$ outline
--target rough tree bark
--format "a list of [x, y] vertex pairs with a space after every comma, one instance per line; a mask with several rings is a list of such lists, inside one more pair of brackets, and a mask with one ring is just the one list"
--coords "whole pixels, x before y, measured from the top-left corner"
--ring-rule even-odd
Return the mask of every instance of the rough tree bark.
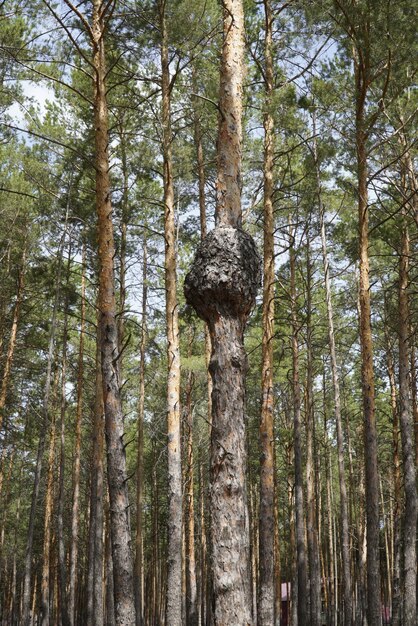
[[147, 243], [145, 231], [144, 230], [143, 241], [142, 293], [142, 304], [140, 348], [139, 395], [137, 425], [137, 459], [136, 478], [137, 482], [136, 489], [136, 524], [135, 547], [134, 583], [136, 602], [136, 622], [137, 626], [142, 626], [144, 618], [144, 576], [143, 533], [142, 523], [143, 515], [143, 454], [144, 442], [143, 431], [145, 400], [145, 359], [147, 336], [146, 332], [147, 316], [147, 296], [148, 298], [147, 269], [148, 260], [147, 251]]
[[176, 247], [176, 236], [174, 208], [174, 187], [172, 165], [171, 97], [168, 39], [166, 16], [166, 0], [160, 0], [158, 4], [161, 34], [162, 107], [162, 132], [164, 203], [165, 269], [166, 313], [167, 353], [168, 372], [167, 377], [167, 424], [168, 446], [168, 500], [169, 504], [168, 521], [167, 588], [166, 599], [166, 622], [172, 626], [180, 626], [182, 619], [182, 484], [180, 418], [180, 357], [177, 292]]
[[[90, 500], [90, 523], [92, 527], [91, 540], [93, 544], [92, 583], [92, 626], [104, 626], [104, 601], [103, 574], [104, 544], [103, 537], [104, 515], [104, 461], [103, 457], [104, 447], [104, 413], [103, 390], [100, 359], [101, 359], [100, 349], [99, 329], [97, 335], [96, 362], [96, 381], [94, 413], [93, 436], [92, 478]], [[109, 626], [113, 623], [113, 616], [108, 616], [107, 622]]]
[[122, 410], [121, 404], [118, 359], [119, 355], [117, 326], [114, 269], [113, 261], [115, 256], [114, 233], [112, 218], [112, 208], [110, 195], [108, 114], [105, 83], [106, 73], [104, 36], [110, 3], [93, 0], [93, 15], [91, 29], [91, 35], [93, 47], [94, 89], [95, 164], [96, 176], [96, 200], [99, 264], [99, 294], [98, 301], [103, 395], [107, 449], [108, 482], [109, 488], [111, 531], [114, 578], [115, 613], [117, 626], [132, 626], [135, 622], [135, 610], [128, 496]]
[[263, 237], [264, 241], [263, 264], [263, 310], [262, 363], [260, 433], [260, 497], [259, 520], [259, 575], [257, 617], [259, 626], [270, 626], [274, 624], [275, 600], [274, 573], [274, 485], [274, 423], [273, 369], [274, 305], [274, 226], [273, 193], [274, 137], [274, 123], [271, 107], [271, 98], [273, 90], [273, 56], [272, 52], [273, 18], [270, 1], [264, 0], [265, 22], [265, 109], [263, 122], [264, 128], [264, 162], [263, 169], [264, 197], [264, 216]]
[[6, 403], [8, 388], [16, 344], [17, 332], [24, 291], [26, 266], [26, 250], [27, 244], [25, 240], [22, 256], [21, 265], [18, 271], [18, 278], [17, 285], [16, 300], [13, 312], [13, 316], [11, 329], [5, 364], [3, 372], [0, 394], [0, 432], [3, 424], [3, 416], [4, 408]]
[[260, 279], [260, 262], [253, 239], [242, 230], [241, 195], [242, 92], [243, 72], [244, 34], [243, 6], [241, 0], [223, 0], [223, 25], [224, 33], [221, 62], [218, 143], [216, 225], [200, 245], [190, 272], [186, 278], [184, 288], [187, 301], [208, 324], [212, 348], [210, 368], [213, 383], [212, 404], [211, 463], [210, 507], [211, 515], [212, 569], [214, 601], [213, 626], [249, 626], [252, 622], [249, 534], [246, 475], [245, 389], [246, 356], [243, 343], [244, 328], [254, 302]]
[[373, 345], [371, 325], [371, 303], [369, 274], [368, 233], [369, 213], [367, 179], [368, 175], [367, 160], [367, 123], [365, 117], [366, 98], [370, 79], [370, 70], [367, 46], [361, 59], [355, 57], [356, 129], [356, 140], [358, 192], [359, 248], [359, 269], [360, 275], [359, 290], [361, 362], [362, 368], [362, 387], [364, 426], [365, 471], [367, 534], [367, 614], [368, 626], [380, 626], [381, 622], [379, 531], [379, 495], [377, 449], [377, 434], [375, 410], [375, 393], [373, 359]]
[[298, 626], [308, 626], [307, 600], [307, 560], [305, 534], [305, 521], [303, 487], [301, 428], [301, 394], [299, 376], [299, 348], [298, 343], [299, 326], [297, 316], [296, 271], [296, 263], [294, 245], [294, 237], [292, 227], [289, 223], [290, 249], [289, 253], [290, 265], [290, 288], [292, 331], [292, 375], [294, 430], [294, 464], [295, 486], [295, 524], [297, 563], [297, 608]]
[[85, 253], [83, 248], [81, 287], [80, 316], [80, 327], [77, 372], [77, 398], [75, 422], [75, 440], [73, 470], [73, 491], [71, 525], [71, 540], [70, 559], [69, 592], [68, 612], [72, 626], [76, 621], [76, 591], [78, 556], [78, 541], [80, 480], [81, 429], [83, 409], [84, 362], [84, 342], [86, 309], [85, 296], [85, 289], [86, 285], [85, 274]]
[[[43, 540], [42, 570], [41, 585], [41, 626], [49, 626], [51, 617], [50, 594], [50, 569], [52, 534], [52, 523], [54, 499], [54, 486], [53, 482], [54, 478], [55, 447], [56, 441], [56, 426], [55, 411], [52, 409], [49, 429], [50, 431], [50, 438], [47, 462], [47, 475], [45, 499], [44, 533]], [[53, 393], [53, 398], [55, 398], [59, 380], [59, 371], [57, 367], [54, 378]]]
[[403, 622], [404, 626], [416, 626], [417, 614], [416, 598], [417, 580], [416, 538], [417, 516], [417, 494], [413, 419], [410, 395], [409, 350], [409, 313], [408, 280], [410, 250], [408, 230], [405, 215], [403, 215], [401, 237], [401, 246], [399, 262], [399, 384], [400, 424], [402, 447], [403, 468], [405, 499], [403, 522], [404, 587]]
[[336, 423], [339, 480], [340, 502], [340, 517], [342, 564], [344, 580], [343, 594], [344, 602], [344, 626], [351, 626], [353, 619], [352, 592], [352, 582], [350, 564], [349, 522], [344, 457], [344, 446], [342, 422], [340, 386], [335, 342], [333, 309], [328, 258], [326, 240], [324, 209], [322, 202], [321, 183], [318, 159], [315, 140], [314, 145], [314, 156], [316, 165], [318, 197], [320, 216], [322, 252], [324, 271], [324, 276], [328, 322], [328, 333], [331, 362], [331, 369], [334, 393], [334, 411]]
[[42, 423], [40, 429], [33, 487], [28, 527], [23, 580], [22, 617], [22, 622], [23, 626], [29, 626], [31, 620], [32, 570], [32, 556], [36, 513], [38, 501], [46, 439], [46, 434], [49, 421], [49, 407], [54, 357], [55, 340], [57, 328], [57, 317], [60, 294], [60, 287], [63, 250], [65, 239], [68, 215], [68, 205], [67, 209], [64, 233], [60, 242], [58, 254], [54, 302], [51, 320], [51, 328], [49, 338], [45, 385], [43, 397], [42, 418]]
[[307, 524], [307, 538], [309, 561], [310, 589], [310, 626], [320, 626], [321, 618], [321, 581], [318, 527], [318, 508], [316, 484], [317, 480], [315, 468], [315, 417], [313, 399], [313, 382], [312, 325], [312, 267], [310, 255], [310, 236], [307, 232], [306, 255], [306, 359], [306, 438], [306, 474]]
[[[194, 382], [194, 376], [193, 372], [189, 372], [185, 393], [184, 421], [186, 448], [185, 489], [185, 544], [186, 604], [186, 622], [187, 626], [198, 626], [198, 616], [197, 593], [195, 552], [195, 529], [194, 480], [194, 462], [193, 439], [193, 420], [192, 397]], [[190, 339], [189, 357], [191, 355], [191, 350], [193, 338]]]
[[394, 499], [393, 504], [393, 554], [392, 577], [392, 609], [391, 613], [392, 621], [392, 626], [401, 626], [401, 548], [402, 541], [401, 534], [402, 487], [400, 466], [399, 435], [399, 411], [395, 378], [395, 373], [387, 317], [387, 306], [385, 301], [385, 311], [384, 326], [387, 368], [390, 385], [391, 407], [393, 423], [392, 432], [392, 474]]
[[69, 301], [68, 292], [68, 287], [70, 276], [70, 260], [71, 256], [69, 251], [67, 264], [66, 289], [64, 304], [64, 312], [62, 346], [61, 371], [61, 391], [60, 414], [60, 448], [59, 477], [57, 523], [58, 563], [59, 574], [58, 593], [59, 599], [60, 615], [62, 626], [70, 626], [67, 603], [67, 576], [66, 559], [64, 537], [64, 517], [65, 495], [65, 427], [66, 405], [67, 363], [68, 323], [68, 305]]

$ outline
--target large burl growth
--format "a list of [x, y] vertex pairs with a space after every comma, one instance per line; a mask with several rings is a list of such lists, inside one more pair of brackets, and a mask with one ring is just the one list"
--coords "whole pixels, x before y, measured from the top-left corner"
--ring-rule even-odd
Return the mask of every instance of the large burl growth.
[[254, 242], [251, 236], [242, 230], [233, 227], [219, 226], [209, 233], [198, 248], [192, 267], [185, 280], [184, 290], [187, 302], [194, 307], [198, 315], [210, 325], [214, 323], [220, 315], [239, 318], [244, 325], [248, 315], [255, 301], [255, 297], [260, 283], [260, 259]]
[[213, 626], [246, 626], [253, 623], [251, 608], [249, 523], [247, 506], [245, 412], [245, 377], [247, 362], [243, 341], [243, 332], [260, 283], [260, 261], [253, 238], [240, 229], [227, 226], [218, 226], [208, 234], [199, 247], [191, 270], [186, 278], [184, 290], [187, 302], [193, 306], [199, 316], [208, 323], [212, 348], [210, 371], [213, 383], [212, 400], [211, 466], [210, 502], [211, 518], [212, 570], [214, 602]]

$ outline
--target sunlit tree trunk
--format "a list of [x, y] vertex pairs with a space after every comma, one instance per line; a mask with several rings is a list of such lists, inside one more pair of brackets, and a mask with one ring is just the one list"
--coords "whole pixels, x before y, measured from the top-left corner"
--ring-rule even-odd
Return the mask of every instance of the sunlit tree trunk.
[[317, 182], [321, 227], [321, 237], [327, 309], [329, 346], [331, 361], [331, 367], [334, 395], [334, 409], [337, 435], [338, 469], [340, 500], [340, 519], [342, 563], [344, 582], [343, 588], [344, 608], [344, 626], [350, 626], [353, 621], [352, 590], [350, 559], [349, 520], [344, 455], [344, 446], [341, 409], [340, 386], [336, 350], [334, 328], [334, 320], [329, 267], [326, 240], [324, 208], [322, 204], [321, 183], [315, 143], [315, 158], [317, 170]]
[[84, 252], [83, 254], [81, 284], [80, 317], [79, 348], [78, 354], [77, 375], [77, 396], [75, 426], [75, 442], [73, 468], [73, 487], [71, 529], [70, 569], [69, 584], [69, 594], [68, 611], [71, 624], [76, 623], [76, 588], [77, 582], [79, 518], [80, 478], [81, 432], [83, 409], [84, 364], [84, 342], [86, 310], [85, 295], [85, 271]]
[[391, 408], [393, 422], [392, 431], [392, 474], [394, 499], [393, 508], [393, 555], [392, 578], [392, 609], [391, 613], [392, 621], [392, 626], [400, 626], [401, 622], [401, 549], [402, 545], [401, 534], [402, 485], [401, 480], [399, 441], [399, 414], [392, 349], [390, 342], [390, 334], [385, 310], [384, 328], [386, 348], [386, 359], [388, 375], [390, 386]]
[[[41, 590], [41, 626], [49, 626], [51, 617], [50, 587], [51, 567], [52, 519], [53, 514], [54, 488], [53, 484], [54, 474], [55, 451], [56, 439], [56, 426], [55, 411], [54, 408], [50, 411], [50, 426], [49, 424], [50, 438], [47, 462], [47, 475], [45, 501], [44, 533], [43, 540], [43, 556], [42, 567]], [[53, 389], [53, 398], [55, 398], [59, 380], [59, 371], [57, 367]]]
[[[104, 549], [103, 533], [104, 527], [104, 507], [103, 503], [104, 493], [104, 470], [103, 466], [104, 442], [104, 417], [103, 390], [101, 370], [99, 329], [97, 329], [96, 346], [96, 368], [95, 395], [93, 413], [92, 437], [93, 441], [90, 474], [90, 509], [88, 551], [87, 626], [104, 626], [104, 587], [103, 583], [104, 573], [103, 569]], [[107, 626], [111, 626], [113, 618], [107, 618]], [[111, 555], [108, 556], [111, 561]]]
[[251, 624], [252, 616], [250, 565], [250, 541], [246, 475], [247, 456], [244, 415], [245, 411], [244, 379], [247, 366], [243, 340], [244, 328], [254, 301], [259, 279], [259, 260], [252, 238], [242, 230], [241, 195], [242, 90], [243, 74], [244, 32], [243, 7], [241, 1], [223, 0], [223, 22], [224, 32], [221, 61], [218, 144], [218, 169], [216, 216], [216, 228], [208, 234], [199, 247], [192, 268], [185, 280], [185, 293], [187, 301], [209, 325], [212, 349], [210, 368], [213, 383], [212, 404], [211, 470], [211, 488], [210, 492], [212, 569], [214, 604], [213, 625], [241, 626]]
[[306, 474], [307, 526], [307, 539], [309, 560], [310, 590], [310, 626], [320, 626], [321, 616], [321, 581], [318, 534], [318, 503], [316, 491], [316, 481], [314, 440], [315, 436], [315, 420], [313, 400], [313, 366], [312, 343], [312, 269], [311, 265], [309, 233], [308, 232], [306, 247], [306, 345], [307, 354], [306, 373], [307, 378], [306, 383]]
[[263, 166], [264, 200], [264, 220], [263, 233], [264, 245], [263, 268], [263, 314], [261, 402], [260, 427], [260, 497], [259, 520], [259, 576], [257, 616], [259, 626], [270, 626], [274, 624], [275, 603], [274, 568], [274, 535], [275, 508], [274, 503], [274, 408], [273, 383], [274, 297], [275, 284], [274, 277], [274, 227], [273, 194], [274, 134], [274, 126], [271, 97], [273, 90], [273, 59], [272, 48], [273, 16], [269, 0], [264, 0], [265, 22], [265, 93], [264, 132], [264, 162]]
[[181, 626], [182, 617], [182, 489], [180, 414], [180, 357], [177, 292], [176, 243], [174, 189], [172, 165], [171, 99], [171, 94], [166, 7], [166, 0], [160, 0], [159, 6], [161, 37], [162, 105], [162, 130], [164, 202], [165, 274], [166, 306], [167, 358], [168, 369], [167, 378], [167, 424], [168, 446], [168, 545], [167, 568], [166, 623], [174, 626]]
[[295, 483], [295, 509], [297, 568], [297, 604], [298, 626], [308, 626], [307, 601], [308, 577], [307, 572], [307, 555], [305, 535], [305, 519], [303, 489], [302, 453], [301, 430], [301, 395], [299, 375], [299, 351], [298, 342], [299, 324], [297, 316], [296, 271], [296, 264], [293, 232], [290, 225], [289, 232], [291, 242], [289, 254], [290, 260], [290, 288], [292, 331], [292, 381], [294, 424], [293, 428], [294, 434], [294, 461]]
[[[59, 472], [59, 481], [57, 513], [57, 530], [59, 582], [58, 589], [60, 615], [62, 626], [70, 626], [70, 622], [68, 613], [67, 592], [67, 574], [66, 555], [64, 539], [64, 518], [65, 496], [65, 429], [66, 405], [67, 360], [68, 324], [68, 307], [69, 303], [68, 288], [70, 273], [70, 250], [67, 265], [67, 275], [66, 280], [67, 288], [64, 301], [64, 312], [61, 367], [61, 389], [60, 412], [60, 449]], [[84, 255], [82, 264], [84, 265]]]
[[185, 393], [185, 403], [184, 412], [185, 416], [184, 425], [185, 429], [186, 453], [185, 497], [185, 550], [186, 582], [186, 620], [187, 626], [198, 626], [198, 616], [196, 574], [195, 545], [195, 521], [194, 488], [194, 461], [193, 438], [193, 418], [192, 397], [194, 382], [194, 376], [192, 372], [189, 372]]
[[54, 303], [52, 313], [48, 347], [45, 383], [43, 396], [42, 419], [40, 426], [38, 446], [34, 477], [31, 503], [29, 517], [25, 555], [22, 609], [22, 622], [23, 626], [29, 626], [31, 619], [32, 577], [32, 565], [34, 533], [41, 478], [42, 469], [46, 440], [46, 435], [50, 418], [50, 399], [54, 356], [55, 340], [57, 329], [57, 317], [60, 295], [60, 290], [62, 259], [65, 236], [65, 231], [59, 246], [57, 264]]
[[24, 293], [26, 265], [26, 240], [25, 242], [20, 267], [18, 271], [18, 279], [17, 284], [16, 299], [13, 312], [13, 316], [11, 329], [5, 364], [2, 377], [0, 392], [0, 432], [3, 425], [3, 415], [6, 402], [9, 383], [16, 344], [17, 332], [20, 315], [20, 311]]
[[136, 602], [136, 614], [137, 626], [142, 626], [144, 618], [144, 565], [143, 542], [143, 486], [144, 480], [143, 469], [144, 436], [143, 432], [144, 422], [145, 396], [145, 362], [147, 335], [147, 306], [148, 286], [147, 282], [148, 266], [148, 256], [146, 235], [144, 230], [143, 241], [142, 293], [142, 304], [140, 350], [139, 393], [137, 425], [137, 457], [136, 478], [137, 482], [136, 489], [136, 524], [135, 547], [134, 583]]
[[403, 622], [404, 626], [416, 626], [417, 614], [416, 598], [417, 580], [416, 539], [417, 515], [417, 494], [414, 437], [413, 419], [410, 395], [409, 348], [409, 333], [410, 323], [409, 319], [408, 278], [410, 250], [408, 230], [405, 215], [403, 215], [399, 264], [399, 384], [400, 426], [401, 435], [405, 500], [403, 522], [403, 540], [404, 572], [403, 583], [404, 587]]
[[94, 108], [96, 195], [99, 267], [99, 294], [98, 301], [103, 395], [107, 452], [107, 461], [110, 508], [110, 523], [114, 578], [115, 614], [117, 626], [133, 625], [135, 621], [135, 608], [133, 582], [133, 572], [125, 450], [118, 361], [120, 355], [117, 330], [114, 267], [115, 248], [110, 191], [109, 162], [109, 129], [106, 88], [105, 41], [105, 24], [106, 4], [100, 0], [93, 0], [92, 34], [94, 77]]
[[361, 60], [355, 58], [356, 104], [356, 142], [358, 189], [359, 251], [359, 269], [360, 275], [359, 290], [361, 362], [362, 368], [362, 388], [364, 423], [365, 473], [367, 533], [367, 612], [368, 626], [380, 626], [381, 622], [379, 531], [379, 497], [377, 451], [377, 434], [375, 410], [375, 393], [373, 359], [373, 345], [371, 325], [371, 299], [370, 295], [368, 237], [369, 211], [367, 181], [367, 135], [365, 112], [367, 91], [370, 79], [368, 49], [366, 45]]

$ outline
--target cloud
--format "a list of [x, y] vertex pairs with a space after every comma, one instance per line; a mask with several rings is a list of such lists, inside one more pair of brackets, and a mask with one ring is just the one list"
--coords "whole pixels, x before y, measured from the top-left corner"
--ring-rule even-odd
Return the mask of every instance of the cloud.
[[24, 99], [20, 102], [16, 102], [8, 108], [8, 113], [12, 118], [14, 122], [18, 122], [20, 125], [24, 122], [26, 110], [25, 107], [25, 99], [31, 99], [33, 104], [38, 108], [41, 119], [45, 114], [47, 102], [51, 102], [55, 100], [55, 96], [53, 90], [41, 83], [37, 83], [30, 81], [23, 81], [21, 83]]

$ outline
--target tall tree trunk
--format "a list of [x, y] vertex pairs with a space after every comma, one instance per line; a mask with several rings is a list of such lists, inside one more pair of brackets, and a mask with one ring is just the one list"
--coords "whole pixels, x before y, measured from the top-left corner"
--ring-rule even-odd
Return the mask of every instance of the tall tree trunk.
[[392, 621], [392, 626], [401, 626], [401, 620], [401, 546], [402, 542], [401, 537], [401, 525], [402, 491], [400, 463], [399, 440], [399, 416], [395, 378], [395, 373], [386, 312], [385, 310], [384, 326], [386, 349], [386, 356], [387, 368], [390, 386], [391, 406], [393, 423], [392, 432], [392, 475], [394, 497], [393, 520], [393, 556], [392, 579], [392, 609], [391, 613]]
[[2, 379], [0, 393], [0, 432], [3, 425], [3, 414], [6, 402], [9, 382], [16, 344], [17, 332], [24, 290], [26, 266], [26, 248], [27, 244], [25, 240], [23, 253], [20, 267], [18, 271], [18, 276], [16, 298], [13, 314], [12, 324], [10, 334], [9, 342]]
[[144, 481], [143, 468], [144, 434], [143, 435], [144, 419], [145, 397], [145, 362], [147, 335], [147, 296], [148, 292], [147, 275], [148, 260], [147, 253], [147, 243], [145, 231], [144, 230], [143, 241], [142, 295], [141, 337], [140, 342], [139, 401], [138, 406], [137, 429], [137, 459], [136, 478], [137, 482], [136, 489], [136, 524], [135, 547], [134, 585], [136, 597], [136, 622], [137, 626], [142, 626], [144, 618], [144, 566], [143, 543], [143, 485]]
[[[194, 113], [194, 136], [196, 153], [199, 195], [199, 206], [200, 230], [201, 242], [206, 237], [207, 231], [206, 199], [205, 188], [205, 174], [202, 130], [197, 110], [195, 108]], [[210, 620], [211, 603], [207, 600], [212, 597], [211, 590], [211, 574], [207, 566], [207, 546], [206, 525], [202, 513], [200, 518], [203, 523], [201, 527], [201, 559], [200, 614], [202, 626], [209, 624]], [[205, 361], [207, 369], [207, 412], [209, 436], [211, 436], [212, 420], [212, 378], [209, 369], [211, 354], [211, 342], [209, 329], [207, 324], [205, 324]], [[204, 483], [206, 478], [201, 471], [201, 482], [200, 486], [201, 492], [201, 507], [204, 507], [204, 498], [205, 488]], [[196, 77], [194, 71], [193, 77], [194, 81]]]
[[252, 622], [249, 531], [246, 470], [247, 462], [245, 427], [245, 397], [244, 382], [247, 365], [243, 341], [244, 328], [254, 301], [259, 282], [259, 258], [252, 238], [242, 230], [241, 193], [242, 93], [244, 40], [244, 19], [242, 1], [223, 0], [223, 25], [224, 33], [221, 62], [218, 143], [218, 169], [216, 215], [216, 227], [201, 243], [185, 283], [186, 300], [208, 324], [211, 338], [212, 351], [210, 369], [213, 383], [212, 404], [211, 461], [211, 485], [210, 496], [213, 593], [214, 597], [213, 625], [246, 626]]
[[303, 487], [302, 453], [301, 430], [301, 394], [299, 376], [299, 350], [298, 341], [299, 325], [297, 317], [296, 270], [296, 263], [294, 245], [294, 237], [291, 226], [289, 229], [289, 234], [291, 242], [289, 255], [290, 261], [290, 287], [292, 330], [292, 379], [294, 423], [294, 461], [295, 483], [295, 506], [296, 528], [297, 576], [297, 604], [298, 626], [308, 626], [307, 597], [308, 582], [307, 569], [307, 560], [305, 536], [305, 521]]
[[63, 248], [65, 241], [66, 227], [69, 207], [67, 206], [65, 226], [65, 230], [60, 242], [58, 253], [54, 301], [49, 338], [45, 384], [43, 399], [42, 423], [40, 429], [36, 462], [27, 536], [25, 555], [22, 612], [22, 622], [23, 626], [29, 626], [31, 619], [31, 609], [30, 605], [32, 597], [31, 581], [34, 532], [40, 485], [47, 430], [50, 419], [49, 406], [51, 387], [54, 356], [55, 340], [57, 328], [57, 317], [60, 294], [60, 288]]
[[58, 504], [57, 519], [58, 564], [59, 576], [58, 592], [59, 596], [60, 616], [62, 626], [70, 626], [70, 621], [68, 613], [67, 598], [67, 582], [66, 559], [64, 539], [64, 517], [65, 495], [65, 427], [66, 405], [67, 362], [68, 322], [68, 303], [69, 305], [68, 289], [70, 274], [70, 250], [67, 264], [66, 289], [64, 304], [63, 338], [61, 366], [61, 392], [60, 415], [60, 450]]
[[[93, 482], [91, 494], [91, 521], [94, 517], [93, 526], [93, 541], [94, 545], [93, 572], [93, 626], [104, 626], [104, 587], [103, 582], [104, 574], [103, 570], [104, 548], [103, 532], [104, 528], [104, 507], [103, 503], [104, 497], [104, 443], [105, 435], [103, 389], [101, 370], [101, 354], [99, 348], [101, 340], [97, 337], [98, 348], [96, 355], [96, 361], [97, 365], [94, 416], [93, 463]], [[108, 626], [112, 625], [114, 620], [113, 613], [108, 619]]]
[[365, 115], [365, 105], [369, 80], [368, 54], [366, 49], [366, 58], [361, 61], [355, 60], [356, 100], [356, 144], [358, 176], [359, 260], [360, 281], [359, 288], [361, 361], [362, 365], [362, 388], [364, 423], [365, 484], [366, 490], [367, 548], [367, 614], [368, 626], [381, 626], [381, 594], [379, 540], [379, 497], [377, 447], [377, 434], [375, 410], [375, 393], [373, 359], [373, 346], [371, 326], [371, 306], [369, 272], [368, 235], [369, 211], [367, 181], [367, 133]]
[[200, 626], [207, 626], [207, 611], [208, 613], [207, 599], [208, 575], [206, 529], [205, 504], [203, 466], [201, 461], [199, 467], [199, 507], [200, 529], [200, 622]]
[[409, 330], [410, 326], [409, 317], [408, 284], [409, 258], [410, 254], [409, 238], [405, 215], [403, 215], [401, 238], [401, 246], [399, 264], [399, 389], [400, 411], [400, 424], [402, 447], [403, 469], [405, 497], [405, 503], [403, 523], [404, 563], [404, 587], [403, 620], [404, 626], [416, 626], [417, 612], [416, 596], [417, 582], [416, 538], [417, 516], [417, 496], [413, 417], [410, 396], [409, 347]]
[[123, 349], [125, 333], [125, 310], [127, 293], [126, 289], [127, 253], [128, 206], [129, 198], [129, 185], [126, 146], [126, 137], [124, 127], [123, 116], [119, 130], [119, 137], [121, 156], [121, 164], [123, 184], [121, 213], [120, 234], [120, 264], [119, 273], [120, 283], [119, 304], [118, 327], [118, 332], [119, 350], [121, 353], [119, 360], [119, 368], [121, 380], [123, 381]]
[[274, 232], [273, 187], [274, 135], [274, 122], [271, 110], [272, 105], [271, 100], [273, 89], [273, 64], [272, 47], [273, 17], [270, 0], [264, 0], [265, 22], [265, 109], [263, 122], [264, 126], [264, 156], [263, 173], [264, 195], [264, 216], [263, 237], [264, 241], [263, 272], [263, 312], [262, 363], [260, 433], [260, 497], [259, 520], [259, 578], [257, 616], [259, 626], [270, 626], [274, 625], [275, 599], [274, 572], [274, 529], [275, 525], [274, 488], [274, 408], [273, 385], [273, 349], [274, 327]]
[[[186, 458], [185, 503], [185, 533], [186, 597], [186, 622], [187, 626], [198, 626], [198, 616], [196, 574], [195, 547], [195, 525], [194, 486], [194, 462], [193, 439], [193, 420], [192, 397], [194, 382], [194, 374], [190, 371], [186, 388], [186, 395], [184, 411], [185, 415], [184, 423], [186, 430]], [[191, 356], [192, 339], [190, 345], [190, 352], [189, 356]]]
[[[43, 556], [41, 586], [41, 626], [49, 626], [51, 617], [50, 612], [50, 588], [52, 528], [54, 489], [53, 481], [54, 477], [55, 450], [56, 440], [56, 426], [55, 411], [52, 409], [49, 428], [50, 432], [50, 438], [47, 465], [47, 476], [45, 502], [44, 533], [43, 542]], [[59, 380], [59, 371], [57, 367], [53, 389], [53, 398], [55, 398]]]
[[352, 589], [352, 583], [350, 561], [349, 521], [344, 456], [344, 444], [342, 423], [340, 389], [334, 330], [334, 320], [329, 267], [326, 240], [324, 208], [322, 204], [321, 184], [319, 166], [315, 141], [314, 146], [317, 177], [317, 185], [321, 227], [321, 236], [327, 310], [328, 322], [328, 331], [331, 367], [334, 395], [334, 411], [336, 424], [337, 442], [339, 487], [340, 495], [340, 518], [343, 582], [344, 616], [344, 626], [350, 626], [353, 622]]
[[108, 115], [105, 79], [106, 75], [105, 58], [105, 16], [107, 4], [99, 0], [93, 0], [92, 38], [93, 42], [95, 154], [96, 178], [96, 201], [98, 236], [99, 270], [99, 296], [98, 301], [103, 395], [107, 449], [108, 484], [109, 488], [112, 549], [114, 576], [115, 611], [117, 626], [133, 625], [135, 621], [135, 610], [128, 495], [123, 425], [118, 364], [119, 352], [116, 313], [115, 283], [113, 262], [115, 254], [109, 170], [109, 144]]
[[106, 626], [115, 626], [116, 622], [115, 602], [114, 583], [114, 576], [112, 541], [110, 523], [109, 497], [107, 492], [106, 497], [106, 508], [104, 533], [105, 539], [105, 553], [104, 560], [105, 566], [104, 579], [104, 583], [106, 598], [105, 597], [106, 613]]
[[[198, 180], [199, 198], [200, 235], [202, 240], [206, 237], [207, 231], [206, 199], [205, 188], [205, 174], [204, 159], [202, 129], [196, 108], [194, 111], [194, 137], [196, 153]], [[212, 379], [209, 370], [209, 366], [211, 354], [210, 333], [207, 325], [205, 323], [205, 358], [207, 369], [207, 381], [208, 413], [209, 431], [211, 427], [212, 411], [211, 401], [212, 403]], [[195, 81], [195, 72], [193, 76]]]
[[312, 268], [310, 254], [310, 236], [307, 232], [306, 255], [306, 346], [307, 354], [306, 373], [307, 377], [306, 384], [306, 465], [307, 501], [307, 537], [309, 560], [310, 586], [310, 626], [320, 626], [321, 618], [321, 577], [319, 552], [317, 508], [318, 502], [316, 491], [316, 479], [314, 445], [315, 429], [315, 420], [313, 400], [312, 325], [311, 319], [312, 315]]
[[85, 293], [85, 252], [83, 247], [81, 286], [80, 317], [79, 348], [78, 354], [77, 377], [77, 396], [75, 426], [75, 442], [73, 468], [73, 492], [72, 505], [71, 528], [70, 568], [69, 585], [69, 595], [68, 610], [70, 621], [72, 625], [76, 623], [76, 606], [75, 602], [76, 594], [78, 558], [79, 511], [80, 482], [81, 431], [83, 411], [84, 360], [84, 342], [86, 310]]
[[167, 381], [167, 424], [168, 446], [168, 499], [169, 503], [168, 522], [168, 541], [166, 615], [166, 623], [175, 626], [180, 626], [182, 601], [181, 587], [182, 573], [182, 480], [181, 457], [180, 408], [180, 357], [177, 292], [176, 237], [174, 208], [174, 187], [172, 165], [171, 94], [167, 25], [165, 12], [166, 0], [159, 0], [161, 39], [162, 103], [164, 209], [165, 262], [167, 357], [168, 368]]

